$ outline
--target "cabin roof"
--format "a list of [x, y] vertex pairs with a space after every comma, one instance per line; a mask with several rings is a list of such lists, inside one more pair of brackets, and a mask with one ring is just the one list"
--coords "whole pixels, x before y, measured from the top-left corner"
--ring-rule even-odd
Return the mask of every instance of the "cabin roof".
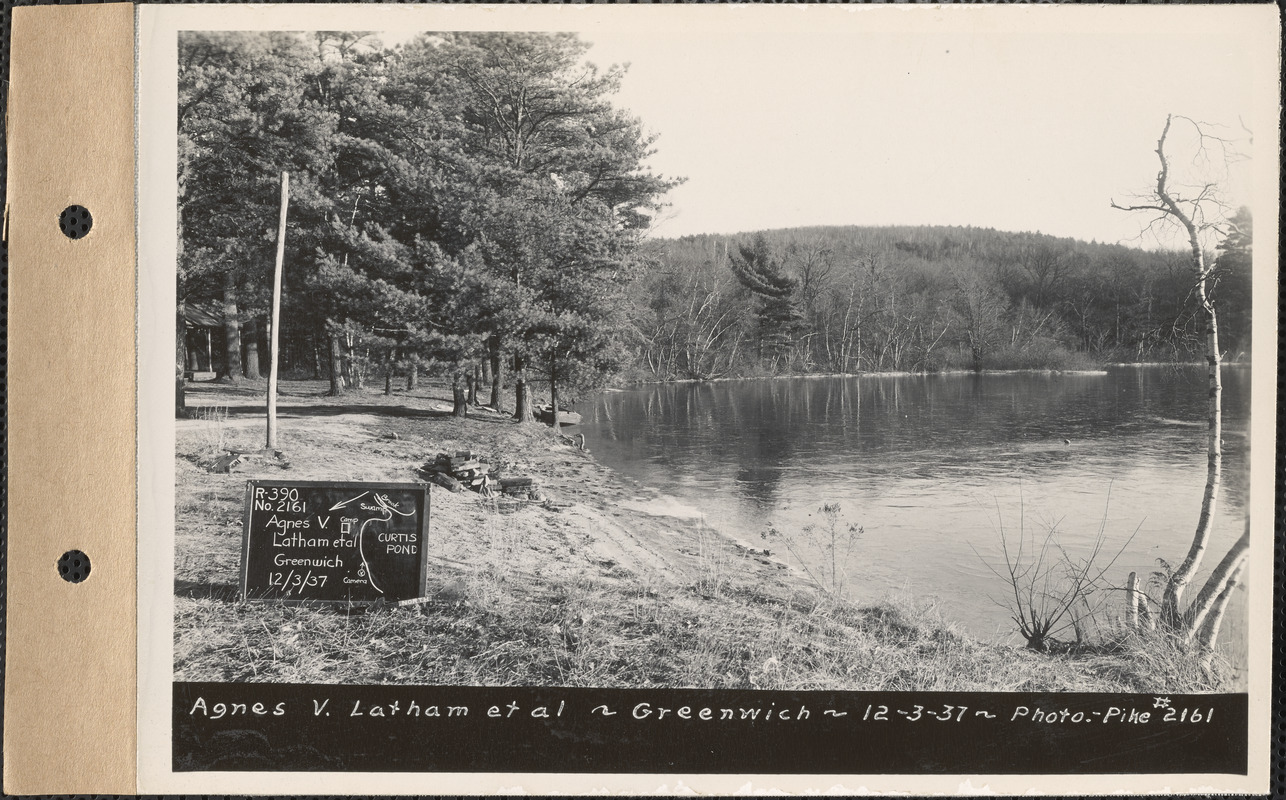
[[218, 328], [224, 326], [224, 316], [221, 309], [213, 303], [186, 303], [183, 307], [185, 323], [187, 327], [213, 327]]

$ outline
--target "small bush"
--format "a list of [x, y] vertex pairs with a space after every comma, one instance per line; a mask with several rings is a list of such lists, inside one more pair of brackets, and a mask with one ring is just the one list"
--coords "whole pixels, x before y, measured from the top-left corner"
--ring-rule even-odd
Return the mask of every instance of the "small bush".
[[1038, 652], [1063, 652], [1095, 648], [1101, 616], [1108, 594], [1103, 578], [1133, 539], [1138, 527], [1114, 555], [1103, 564], [1103, 553], [1106, 542], [1107, 506], [1087, 555], [1075, 559], [1059, 542], [1059, 520], [1045, 526], [1043, 535], [1027, 523], [1024, 505], [1020, 504], [1017, 538], [1006, 533], [1002, 514], [997, 508], [998, 533], [1004, 562], [1003, 571], [980, 557], [984, 564], [1006, 584], [1007, 597], [1001, 604], [1006, 607], [1029, 648]]
[[781, 540], [814, 586], [833, 602], [843, 600], [847, 592], [849, 578], [848, 563], [854, 547], [865, 531], [862, 526], [845, 520], [840, 503], [825, 503], [817, 510], [823, 521], [806, 525], [796, 534], [770, 527], [763, 535], [765, 539], [776, 538]]
[[1039, 338], [1022, 346], [1001, 348], [988, 355], [983, 362], [983, 367], [989, 369], [1075, 370], [1097, 369], [1100, 365], [1086, 353], [1072, 350], [1053, 339]]

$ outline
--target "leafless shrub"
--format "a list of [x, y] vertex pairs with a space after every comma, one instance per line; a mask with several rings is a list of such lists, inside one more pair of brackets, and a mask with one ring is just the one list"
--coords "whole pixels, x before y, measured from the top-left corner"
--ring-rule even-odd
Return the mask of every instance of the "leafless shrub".
[[849, 559], [857, 542], [865, 534], [862, 525], [848, 522], [844, 517], [840, 503], [824, 503], [818, 510], [823, 522], [806, 524], [797, 534], [771, 527], [765, 532], [764, 538], [779, 538], [816, 588], [832, 601], [843, 600], [847, 592], [849, 579], [848, 568]]
[[1055, 652], [1090, 648], [1112, 588], [1102, 580], [1136, 535], [1138, 527], [1105, 564], [1103, 559], [1107, 538], [1107, 507], [1110, 502], [1110, 490], [1102, 518], [1088, 553], [1080, 558], [1071, 555], [1059, 540], [1060, 519], [1044, 527], [1043, 533], [1027, 525], [1025, 506], [1020, 500], [1019, 523], [1016, 539], [1006, 533], [1003, 517], [997, 505], [998, 531], [1004, 562], [1003, 571], [979, 555], [985, 566], [1007, 584], [1009, 597], [1001, 605], [1007, 609], [1029, 648], [1038, 652]]
[[202, 422], [200, 429], [200, 443], [202, 451], [211, 453], [220, 454], [224, 452], [227, 444], [227, 430], [228, 410], [226, 406], [217, 405], [198, 408], [195, 412], [196, 418]]

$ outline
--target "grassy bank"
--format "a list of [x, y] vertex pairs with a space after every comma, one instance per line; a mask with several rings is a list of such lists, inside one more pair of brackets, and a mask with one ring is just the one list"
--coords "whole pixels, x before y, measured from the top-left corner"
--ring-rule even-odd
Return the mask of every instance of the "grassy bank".
[[[478, 409], [467, 420], [450, 417], [447, 391], [428, 389], [384, 395], [373, 391], [326, 399], [320, 382], [285, 382], [281, 398], [279, 446], [289, 465], [250, 460], [230, 475], [209, 471], [210, 464], [229, 448], [256, 449], [262, 441], [261, 387], [194, 386], [188, 397], [196, 418], [177, 422], [175, 678], [181, 680], [798, 689], [1179, 691], [1210, 688], [1156, 668], [1137, 655], [1051, 657], [971, 639], [956, 630], [937, 608], [903, 597], [864, 607], [828, 601], [786, 564], [717, 533], [702, 522], [635, 511], [649, 491], [621, 477], [540, 426], [519, 426], [502, 415]], [[495, 499], [431, 488], [429, 604], [358, 611], [241, 602], [237, 597], [244, 484], [249, 478], [418, 481], [415, 468], [436, 453], [468, 448], [516, 473], [536, 476], [553, 505]]]

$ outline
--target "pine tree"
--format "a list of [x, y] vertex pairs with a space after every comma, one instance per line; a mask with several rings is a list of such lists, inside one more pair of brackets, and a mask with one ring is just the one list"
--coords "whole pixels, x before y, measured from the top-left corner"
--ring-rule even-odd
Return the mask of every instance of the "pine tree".
[[759, 299], [757, 310], [759, 353], [760, 360], [770, 359], [773, 367], [793, 349], [796, 335], [803, 329], [804, 317], [795, 295], [799, 281], [783, 273], [782, 261], [774, 255], [765, 237], [758, 233], [749, 246], [739, 246], [738, 252], [730, 257], [731, 269], [741, 283]]
[[308, 82], [321, 65], [300, 37], [290, 33], [186, 32], [180, 36], [178, 81], [180, 258], [178, 266], [180, 303], [192, 300], [218, 300], [225, 316], [225, 352], [223, 378], [241, 380], [241, 323], [266, 309], [279, 200], [278, 183], [281, 170], [292, 172], [292, 212], [297, 220], [327, 201], [317, 193], [315, 177], [330, 169], [336, 117], [307, 98]]

